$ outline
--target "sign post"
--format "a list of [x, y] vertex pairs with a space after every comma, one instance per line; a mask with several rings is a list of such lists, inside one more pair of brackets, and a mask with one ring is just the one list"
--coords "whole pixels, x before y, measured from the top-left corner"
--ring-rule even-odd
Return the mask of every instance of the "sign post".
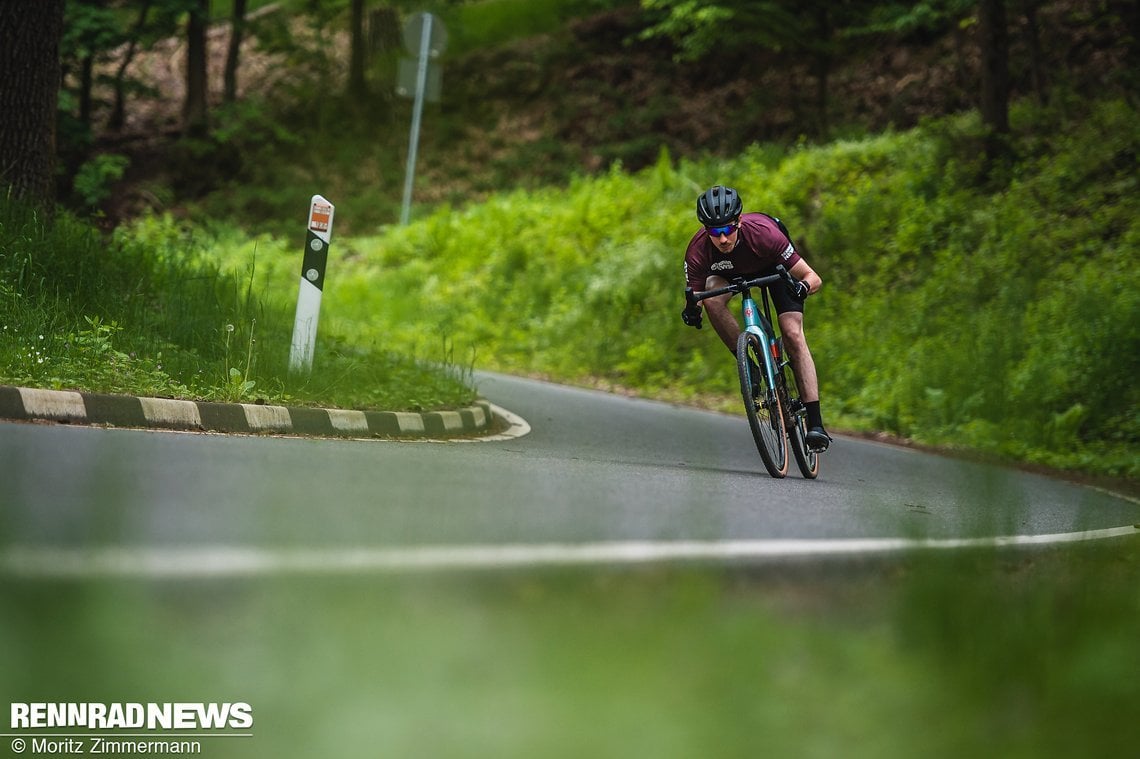
[[[404, 28], [404, 43], [417, 58], [415, 69], [414, 101], [401, 214], [401, 224], [408, 224], [409, 218], [424, 99], [439, 99], [439, 79], [438, 68], [434, 69], [429, 80], [429, 58], [438, 57], [446, 47], [447, 36], [442, 23], [432, 13], [420, 12], [411, 17]], [[402, 61], [400, 81], [397, 90], [400, 95], [408, 95], [408, 88], [405, 79], [412, 68]]]
[[307, 229], [307, 237], [303, 260], [290, 356], [289, 368], [291, 372], [310, 372], [312, 366], [320, 308], [335, 207], [321, 195], [314, 195], [311, 200]]

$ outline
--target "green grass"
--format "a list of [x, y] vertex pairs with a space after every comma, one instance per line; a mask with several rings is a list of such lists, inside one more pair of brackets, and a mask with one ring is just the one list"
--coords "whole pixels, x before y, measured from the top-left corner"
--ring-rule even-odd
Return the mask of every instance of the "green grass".
[[703, 568], [567, 570], [189, 582], [7, 582], [0, 586], [1, 697], [9, 700], [246, 701], [254, 710], [253, 740], [210, 742], [215, 756], [654, 757], [962, 757], [1115, 757], [1133, 754], [1140, 737], [1140, 592], [1140, 552], [1134, 539], [1072, 549], [935, 556], [806, 566], [793, 563], [748, 570]]
[[[65, 215], [50, 224], [18, 205], [0, 204], [0, 382], [11, 385], [219, 401], [247, 401], [384, 410], [426, 410], [464, 406], [474, 399], [469, 367], [448, 362], [447, 346], [438, 341], [418, 356], [360, 343], [348, 344], [333, 335], [319, 335], [312, 372], [294, 376], [288, 369], [293, 317], [289, 296], [296, 297], [296, 278], [290, 290], [257, 291], [256, 256], [243, 269], [227, 271], [205, 256], [206, 249], [226, 239], [176, 223], [170, 218], [149, 218], [119, 230], [108, 240], [93, 228]], [[299, 253], [290, 260], [299, 268]]]

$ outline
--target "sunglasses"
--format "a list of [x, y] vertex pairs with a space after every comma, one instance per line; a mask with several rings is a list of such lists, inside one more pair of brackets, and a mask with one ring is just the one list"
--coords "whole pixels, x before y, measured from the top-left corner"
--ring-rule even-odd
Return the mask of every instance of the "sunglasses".
[[722, 236], [730, 236], [736, 229], [736, 224], [729, 224], [729, 225], [717, 227], [706, 227], [706, 231], [711, 237], [716, 238]]

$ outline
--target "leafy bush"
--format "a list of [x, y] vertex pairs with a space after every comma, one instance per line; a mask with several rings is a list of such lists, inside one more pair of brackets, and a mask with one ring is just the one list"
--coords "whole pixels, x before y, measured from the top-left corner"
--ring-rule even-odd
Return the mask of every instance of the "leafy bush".
[[602, 177], [577, 179], [565, 187], [498, 194], [477, 207], [441, 210], [413, 226], [385, 229], [377, 238], [352, 242], [361, 257], [344, 265], [342, 297], [330, 306], [344, 335], [399, 347], [417, 344], [427, 335], [449, 334], [459, 351], [478, 355], [483, 366], [581, 381], [604, 381], [674, 398], [721, 397], [731, 407], [736, 378], [726, 352], [713, 334], [686, 329], [680, 323], [683, 248], [696, 227], [691, 204], [700, 189], [716, 181], [735, 185], [749, 208], [779, 214], [826, 285], [809, 303], [808, 329], [829, 417], [848, 428], [884, 430], [932, 442], [969, 446], [1023, 459], [1134, 476], [1140, 473], [1129, 451], [1138, 441], [1140, 399], [1134, 378], [1140, 317], [1140, 274], [1130, 263], [1140, 238], [1136, 170], [1140, 140], [1135, 109], [1121, 100], [1095, 104], [1087, 121], [1074, 125], [1043, 111], [1015, 110], [1015, 123], [1033, 120], [1016, 146], [1022, 156], [1003, 174], [988, 174], [972, 147], [979, 129], [976, 114], [931, 123], [912, 131], [795, 150], [778, 160], [764, 147], [749, 148], [733, 162], [672, 162], [666, 154], [651, 168], [630, 176], [617, 164]]
[[74, 189], [86, 208], [96, 209], [112, 193], [112, 184], [122, 178], [130, 162], [126, 156], [115, 154], [99, 154], [83, 164], [79, 169], [73, 181]]

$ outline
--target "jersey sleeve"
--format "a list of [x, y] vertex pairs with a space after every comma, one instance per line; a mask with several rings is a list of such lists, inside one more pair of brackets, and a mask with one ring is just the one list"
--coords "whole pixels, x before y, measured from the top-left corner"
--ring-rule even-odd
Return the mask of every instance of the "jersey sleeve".
[[684, 270], [686, 286], [696, 291], [705, 290], [705, 284], [709, 275], [709, 267], [708, 256], [703, 247], [702, 233], [698, 232], [691, 240], [686, 250], [684, 262]]
[[782, 265], [789, 270], [801, 260], [792, 242], [779, 228], [774, 222], [762, 217], [754, 222], [746, 225], [742, 228], [742, 232], [747, 235], [749, 246], [761, 260], [764, 266], [771, 266]]

